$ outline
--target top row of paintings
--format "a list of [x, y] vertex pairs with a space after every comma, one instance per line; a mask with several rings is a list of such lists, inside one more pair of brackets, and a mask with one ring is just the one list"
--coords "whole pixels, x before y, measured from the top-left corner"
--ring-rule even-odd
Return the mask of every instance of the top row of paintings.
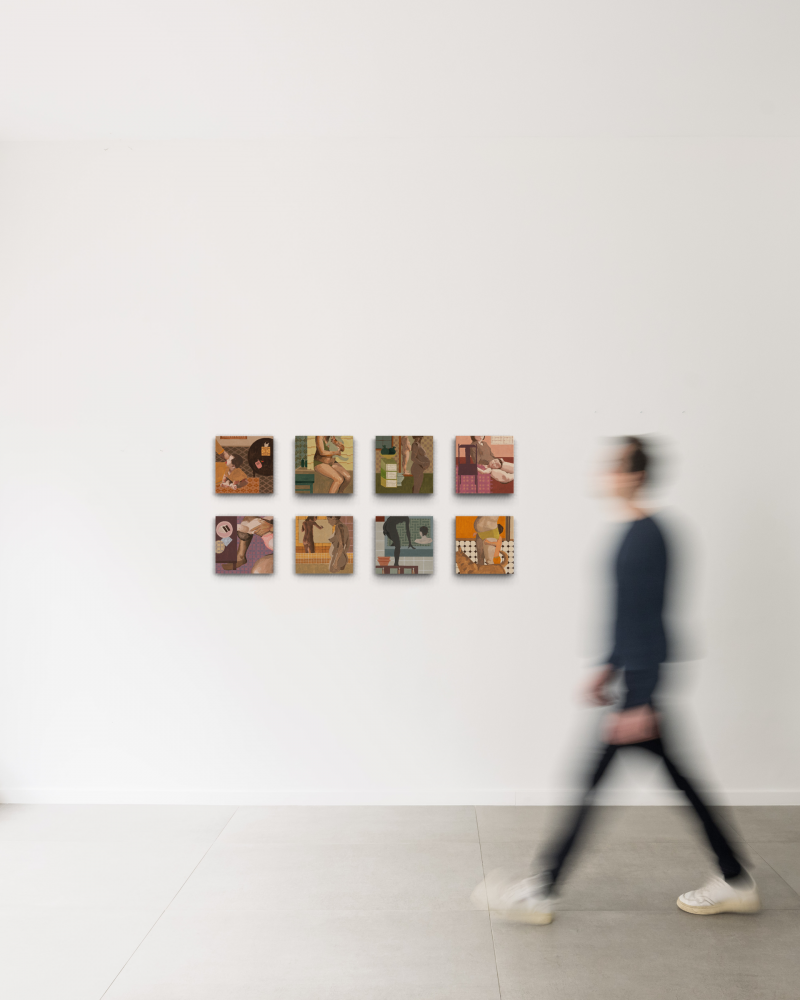
[[[294, 474], [295, 494], [352, 494], [354, 490], [354, 441], [352, 436], [299, 436], [295, 437]], [[379, 494], [431, 494], [434, 490], [434, 452], [432, 436], [386, 435], [375, 437], [375, 492]], [[514, 436], [456, 436], [455, 441], [455, 489], [457, 494], [510, 494], [514, 492]], [[215, 442], [215, 489], [218, 494], [274, 494], [274, 438], [267, 436], [218, 436]]]

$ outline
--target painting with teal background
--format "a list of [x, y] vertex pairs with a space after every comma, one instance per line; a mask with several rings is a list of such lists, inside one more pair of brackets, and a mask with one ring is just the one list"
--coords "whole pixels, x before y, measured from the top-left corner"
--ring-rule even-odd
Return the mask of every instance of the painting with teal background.
[[432, 516], [388, 515], [375, 517], [375, 571], [377, 575], [431, 575], [434, 569], [434, 539], [433, 520]]

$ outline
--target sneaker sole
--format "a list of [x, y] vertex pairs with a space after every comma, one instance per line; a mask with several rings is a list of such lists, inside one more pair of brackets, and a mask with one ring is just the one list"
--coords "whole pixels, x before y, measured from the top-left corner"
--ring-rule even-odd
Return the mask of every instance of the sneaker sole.
[[760, 911], [761, 907], [759, 900], [728, 900], [712, 906], [698, 907], [687, 904], [678, 899], [677, 904], [679, 908], [686, 912], [697, 915], [713, 915], [726, 912], [737, 913], [756, 913]]

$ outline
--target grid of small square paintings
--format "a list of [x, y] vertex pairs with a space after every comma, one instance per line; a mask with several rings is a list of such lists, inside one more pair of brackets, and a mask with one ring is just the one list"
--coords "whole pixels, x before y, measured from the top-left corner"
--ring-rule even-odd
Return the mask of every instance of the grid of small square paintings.
[[375, 574], [380, 575], [431, 575], [434, 569], [434, 541], [433, 518], [429, 516], [400, 516], [390, 515], [375, 517]]
[[[431, 575], [434, 570], [434, 525], [431, 517], [388, 514], [375, 517], [375, 544], [374, 573], [379, 576]], [[265, 514], [215, 516], [215, 573], [223, 575], [271, 575], [274, 567], [274, 518]], [[301, 575], [345, 575], [354, 573], [354, 518], [348, 515], [298, 516], [295, 520], [295, 569]], [[513, 516], [456, 516], [455, 575], [514, 575], [515, 567]], [[274, 493], [274, 438], [269, 436], [221, 435], [215, 439], [215, 492], [222, 495]], [[514, 493], [514, 440], [512, 436], [457, 436], [455, 440], [455, 493], [469, 495]], [[295, 492], [299, 494], [352, 494], [354, 483], [354, 437], [329, 435], [295, 437]], [[433, 437], [421, 435], [379, 435], [375, 437], [375, 493], [433, 493]]]

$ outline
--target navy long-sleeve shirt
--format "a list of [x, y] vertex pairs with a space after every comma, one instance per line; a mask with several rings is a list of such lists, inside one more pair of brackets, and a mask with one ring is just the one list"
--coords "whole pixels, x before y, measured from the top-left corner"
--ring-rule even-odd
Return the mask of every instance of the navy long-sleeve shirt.
[[667, 657], [667, 641], [663, 621], [663, 614], [668, 560], [665, 540], [656, 522], [650, 516], [632, 522], [621, 543], [614, 564], [616, 587], [616, 606], [614, 630], [614, 648], [607, 662], [624, 671], [627, 693], [623, 708], [630, 708], [649, 703], [658, 680], [659, 666]]

